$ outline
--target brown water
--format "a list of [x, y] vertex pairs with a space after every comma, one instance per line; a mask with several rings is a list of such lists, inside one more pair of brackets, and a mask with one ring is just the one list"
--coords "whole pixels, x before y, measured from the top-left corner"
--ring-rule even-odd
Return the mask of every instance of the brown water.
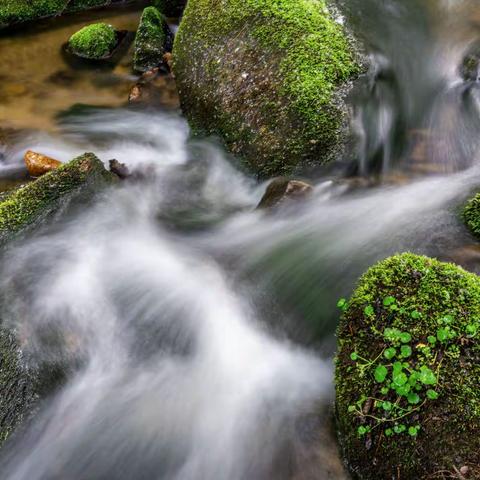
[[[14, 34], [0, 36], [0, 128], [53, 130], [56, 126], [56, 117], [58, 113], [66, 110], [75, 104], [116, 107], [126, 104], [130, 90], [138, 78], [132, 71], [132, 46], [119, 63], [111, 68], [80, 68], [76, 65], [72, 65], [62, 51], [62, 46], [72, 34], [84, 26], [94, 22], [104, 22], [112, 24], [118, 30], [136, 31], [143, 5], [131, 7], [87, 12], [72, 16], [41, 22], [36, 26]], [[166, 77], [160, 86], [166, 91], [160, 98], [165, 107], [175, 108], [177, 104], [174, 82], [172, 78]]]

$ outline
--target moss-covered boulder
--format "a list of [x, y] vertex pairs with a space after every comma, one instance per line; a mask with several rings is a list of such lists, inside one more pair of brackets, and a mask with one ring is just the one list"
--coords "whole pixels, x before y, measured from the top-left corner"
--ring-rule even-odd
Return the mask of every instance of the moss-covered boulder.
[[33, 20], [57, 15], [61, 14], [67, 5], [69, 0], [4, 0], [0, 2], [0, 29], [8, 26]]
[[71, 36], [69, 40], [68, 45], [70, 52], [82, 58], [94, 60], [99, 60], [108, 57], [114, 49], [117, 43], [117, 37], [115, 29], [110, 25], [103, 23], [98, 23], [86, 26]]
[[[112, 5], [118, 5], [122, 0], [0, 0], [0, 29], [44, 18], [53, 17], [67, 13]], [[131, 0], [123, 0], [126, 3]]]
[[480, 238], [480, 194], [478, 194], [468, 201], [463, 210], [463, 218], [466, 224], [471, 231], [474, 235]]
[[161, 12], [165, 15], [171, 17], [176, 17], [180, 16], [186, 6], [187, 0], [153, 0], [152, 4]]
[[343, 140], [346, 115], [344, 97], [360, 68], [346, 32], [324, 0], [189, 0], [177, 34], [174, 47], [174, 70], [183, 109], [194, 128], [221, 137], [232, 152], [245, 158], [252, 169], [263, 176], [291, 173], [297, 165], [319, 164], [329, 160]]
[[55, 170], [46, 174], [35, 181], [9, 194], [0, 204], [0, 245], [4, 244], [21, 233], [26, 229], [40, 223], [57, 212], [61, 206], [65, 205], [71, 197], [81, 194], [92, 194], [98, 189], [115, 181], [117, 177], [106, 170], [102, 162], [92, 153], [87, 153], [65, 164]]
[[469, 478], [480, 478], [480, 319], [480, 278], [454, 265], [411, 254], [402, 254], [387, 259], [372, 267], [361, 279], [358, 287], [349, 301], [343, 300], [338, 303], [344, 311], [338, 331], [339, 348], [336, 363], [336, 406], [339, 438], [349, 468], [354, 478], [364, 480], [454, 478], [461, 469], [471, 472]]
[[144, 72], [160, 65], [163, 60], [163, 56], [170, 47], [171, 50], [172, 38], [170, 30], [165, 18], [156, 7], [150, 6], [143, 11], [135, 39], [134, 54], [134, 69], [140, 72]]

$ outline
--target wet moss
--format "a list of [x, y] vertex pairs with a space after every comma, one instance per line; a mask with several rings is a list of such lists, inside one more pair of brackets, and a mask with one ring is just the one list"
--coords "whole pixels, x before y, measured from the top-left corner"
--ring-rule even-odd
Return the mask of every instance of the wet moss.
[[163, 56], [168, 46], [169, 36], [169, 28], [165, 18], [156, 7], [151, 6], [146, 8], [143, 12], [135, 39], [134, 58], [134, 70], [143, 72], [160, 65], [162, 62]]
[[112, 52], [116, 45], [117, 41], [116, 33], [113, 27], [104, 23], [98, 23], [84, 27], [70, 37], [68, 44], [71, 52], [81, 57], [91, 59], [101, 59], [107, 56]]
[[116, 177], [105, 169], [102, 162], [94, 155], [89, 152], [79, 157], [17, 190], [0, 203], [0, 245], [10, 240], [27, 228], [40, 223], [48, 217], [52, 215], [74, 195], [82, 191], [92, 191], [115, 181]]
[[176, 17], [180, 16], [184, 9], [187, 2], [187, 0], [153, 0], [152, 3], [157, 9], [165, 15], [169, 17]]
[[[338, 329], [338, 355], [336, 361], [336, 406], [339, 437], [349, 469], [354, 477], [362, 480], [448, 478], [463, 466], [468, 466], [473, 478], [480, 478], [480, 440], [478, 436], [480, 425], [480, 343], [477, 336], [480, 331], [480, 278], [453, 264], [442, 263], [433, 259], [407, 253], [389, 258], [372, 267], [361, 279], [357, 288], [349, 301], [342, 305], [345, 310]], [[386, 360], [392, 353], [385, 350], [390, 347], [385, 328], [407, 333], [406, 338], [412, 351], [409, 357], [399, 361], [408, 376], [423, 368], [435, 373], [431, 379], [427, 376], [432, 399], [425, 397], [425, 385], [420, 384], [411, 394], [420, 396], [421, 402], [414, 398], [412, 402], [398, 395], [389, 379], [383, 381], [382, 366], [390, 370], [389, 363], [399, 359]], [[393, 408], [405, 408], [405, 414], [397, 419], [391, 412]]]
[[360, 71], [352, 46], [341, 24], [336, 21], [323, 0], [231, 0], [223, 2], [208, 0], [189, 0], [175, 41], [174, 54], [174, 67], [183, 107], [193, 124], [204, 124], [208, 133], [220, 135], [233, 152], [245, 156], [251, 165], [264, 176], [276, 173], [289, 173], [296, 164], [304, 162], [318, 163], [328, 160], [332, 147], [340, 141], [342, 123], [345, 118], [342, 99], [343, 89]]
[[69, 12], [73, 12], [90, 9], [110, 5], [112, 2], [112, 0], [71, 0], [68, 4], [66, 11]]
[[464, 208], [463, 213], [463, 218], [466, 224], [469, 228], [473, 234], [480, 238], [480, 193], [471, 198], [467, 203]]
[[61, 14], [67, 5], [69, 0], [2, 0], [0, 3], [0, 28], [16, 24]]

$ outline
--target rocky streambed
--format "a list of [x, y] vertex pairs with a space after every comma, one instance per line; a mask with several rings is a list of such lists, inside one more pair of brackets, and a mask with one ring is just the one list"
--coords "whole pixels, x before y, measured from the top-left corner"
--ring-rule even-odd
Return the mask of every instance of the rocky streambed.
[[0, 289], [0, 470], [6, 480], [163, 478], [168, 479], [387, 479], [476, 478], [480, 475], [479, 432], [478, 261], [478, 85], [474, 2], [361, 2], [200, 0], [147, 2], [18, 2], [0, 8], [0, 60], [0, 243], [2, 258]]

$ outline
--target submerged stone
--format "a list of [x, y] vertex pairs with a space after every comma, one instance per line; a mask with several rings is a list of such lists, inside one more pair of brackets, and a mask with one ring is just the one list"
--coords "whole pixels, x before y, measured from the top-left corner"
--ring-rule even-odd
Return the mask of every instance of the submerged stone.
[[98, 60], [108, 57], [114, 49], [117, 43], [117, 37], [115, 29], [110, 25], [103, 23], [88, 25], [77, 32], [70, 37], [68, 44], [70, 52], [82, 58]]
[[174, 72], [183, 109], [195, 130], [220, 137], [231, 151], [245, 159], [252, 170], [264, 177], [288, 174], [298, 165], [305, 166], [324, 163], [334, 156], [345, 142], [347, 134], [345, 124], [348, 117], [344, 99], [360, 69], [356, 53], [343, 25], [339, 23], [325, 0], [298, 1], [294, 0], [189, 0], [174, 43]]
[[344, 312], [338, 329], [338, 353], [336, 361], [336, 404], [338, 435], [350, 471], [355, 479], [368, 480], [430, 479], [440, 472], [453, 478], [461, 467], [469, 466], [473, 478], [480, 478], [480, 392], [478, 386], [480, 379], [480, 277], [457, 266], [421, 256], [406, 253], [389, 258], [372, 267], [361, 279], [349, 302], [343, 300], [338, 303]]
[[42, 176], [37, 180], [11, 193], [4, 201], [0, 202], [0, 245], [14, 238], [25, 230], [42, 222], [53, 215], [70, 200], [73, 196], [83, 194], [93, 195], [95, 191], [115, 181], [116, 177], [105, 169], [103, 164], [94, 154], [87, 153]]
[[171, 33], [165, 18], [156, 7], [147, 7], [143, 12], [135, 39], [134, 54], [134, 70], [141, 72], [145, 72], [159, 66], [163, 60], [163, 56], [171, 43]]

